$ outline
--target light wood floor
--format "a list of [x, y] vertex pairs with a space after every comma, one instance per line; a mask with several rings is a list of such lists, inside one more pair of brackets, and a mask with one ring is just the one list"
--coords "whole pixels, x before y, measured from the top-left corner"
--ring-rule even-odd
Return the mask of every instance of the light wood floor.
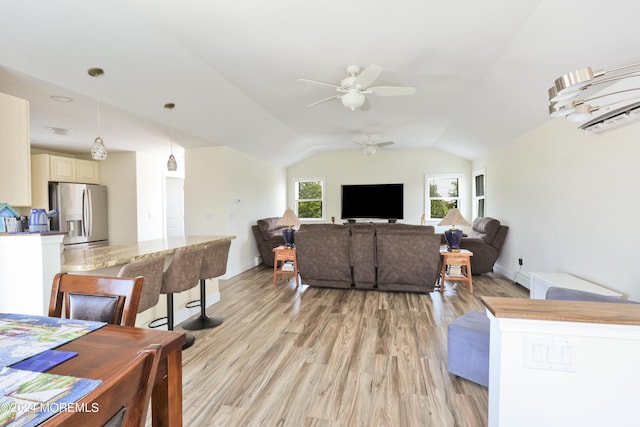
[[211, 314], [223, 316], [226, 322], [214, 329], [195, 332], [197, 340], [194, 346], [183, 353], [184, 426], [451, 426], [474, 427], [487, 425], [488, 396], [486, 388], [449, 374], [446, 367], [447, 325], [464, 312], [484, 309], [478, 296], [528, 297], [528, 290], [507, 280], [488, 275], [474, 277], [474, 294], [470, 295], [462, 284], [453, 290], [448, 283], [446, 293], [418, 294], [312, 288], [302, 285], [296, 290], [295, 281], [285, 279], [273, 285], [271, 268], [261, 266], [220, 283], [221, 300], [210, 309]]

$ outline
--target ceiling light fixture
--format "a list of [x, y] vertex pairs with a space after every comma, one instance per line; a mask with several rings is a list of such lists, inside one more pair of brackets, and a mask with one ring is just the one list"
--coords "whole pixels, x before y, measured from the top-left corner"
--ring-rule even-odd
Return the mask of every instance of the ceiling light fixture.
[[[97, 160], [105, 160], [107, 157], [107, 152], [103, 141], [100, 136], [100, 103], [98, 93], [98, 83], [96, 83], [96, 94], [97, 116], [97, 130], [98, 136], [96, 137], [92, 146], [91, 153], [92, 159]], [[96, 82], [98, 82], [98, 78], [104, 74], [104, 70], [100, 68], [90, 68], [87, 73], [92, 77], [96, 78]]]
[[50, 98], [55, 101], [67, 103], [75, 101], [73, 100], [75, 99], [66, 96], [60, 95], [51, 95]]
[[59, 135], [69, 135], [73, 133], [75, 132], [73, 131], [75, 130], [71, 129], [56, 127], [48, 127], [46, 128], [50, 131], [49, 132]]
[[[594, 71], [589, 67], [579, 69], [561, 76], [554, 81], [554, 85], [548, 90], [549, 104], [549, 116], [554, 117], [566, 117], [568, 121], [581, 122], [591, 119], [593, 112], [617, 105], [625, 105], [631, 102], [640, 100], [640, 94], [634, 94], [629, 97], [624, 97], [620, 95], [640, 90], [640, 79], [638, 83], [632, 82], [621, 87], [622, 81], [629, 79], [640, 77], [640, 62], [607, 70]], [[611, 85], [610, 90], [603, 89], [597, 93], [598, 86], [606, 87]], [[593, 106], [595, 100], [605, 101]]]
[[361, 93], [356, 90], [358, 89], [351, 89], [341, 97], [342, 104], [353, 111], [357, 108], [361, 107], [365, 101], [365, 96]]
[[177, 162], [173, 154], [172, 147], [173, 149], [173, 109], [176, 105], [173, 103], [165, 103], [164, 108], [170, 110], [170, 135], [171, 153], [167, 162], [167, 170], [172, 172], [177, 170]]

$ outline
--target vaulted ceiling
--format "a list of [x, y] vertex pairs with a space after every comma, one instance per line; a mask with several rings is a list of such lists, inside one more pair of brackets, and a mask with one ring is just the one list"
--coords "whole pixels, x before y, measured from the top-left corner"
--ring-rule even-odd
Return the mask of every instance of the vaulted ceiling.
[[[366, 140], [365, 134], [374, 134], [374, 139], [396, 142], [389, 149], [433, 147], [471, 160], [547, 121], [547, 90], [557, 76], [581, 67], [608, 68], [639, 61], [635, 44], [640, 38], [640, 3], [627, 1], [553, 0], [498, 0], [445, 2], [432, 0], [309, 0], [244, 0], [224, 1], [198, 0], [56, 0], [13, 0], [0, 3], [0, 91], [29, 99], [31, 110], [31, 137], [33, 146], [72, 152], [88, 152], [97, 131], [96, 97], [100, 98], [101, 134], [109, 150], [169, 151], [169, 124], [172, 120], [176, 142], [182, 146], [225, 145], [286, 166], [317, 151], [359, 149], [352, 142]], [[298, 82], [302, 78], [338, 84], [351, 64], [364, 68], [371, 63], [384, 68], [374, 85], [416, 87], [416, 95], [393, 97], [368, 95], [369, 111], [349, 111], [336, 99], [310, 107], [305, 105], [336, 94], [332, 87]], [[97, 81], [86, 74], [89, 67], [102, 67], [106, 74]], [[72, 97], [75, 102], [61, 103], [49, 98], [52, 94]], [[50, 127], [74, 130], [69, 136], [49, 132]], [[167, 101], [177, 104], [172, 114], [162, 107]]]

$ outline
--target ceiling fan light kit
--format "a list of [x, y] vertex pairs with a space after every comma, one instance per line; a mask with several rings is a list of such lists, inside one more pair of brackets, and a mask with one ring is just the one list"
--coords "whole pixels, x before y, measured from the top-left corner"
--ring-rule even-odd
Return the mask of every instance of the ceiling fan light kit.
[[363, 142], [353, 141], [354, 144], [361, 146], [361, 150], [364, 155], [371, 156], [376, 154], [379, 148], [389, 146], [394, 144], [394, 142], [390, 141], [381, 142], [377, 143], [373, 141], [371, 135], [366, 135], [367, 140]]
[[[549, 106], [549, 116], [554, 117], [564, 117], [569, 121], [580, 123], [585, 122], [578, 127], [589, 133], [597, 133], [627, 124], [640, 118], [640, 62], [607, 70], [593, 71], [590, 66], [572, 71], [557, 78], [548, 90]], [[601, 111], [598, 117], [593, 117], [596, 111]]]
[[357, 108], [360, 108], [364, 104], [365, 100], [365, 96], [357, 91], [353, 90], [345, 94], [340, 98], [343, 105], [353, 111]]
[[306, 79], [299, 79], [299, 81], [314, 84], [332, 87], [339, 93], [307, 105], [309, 107], [335, 99], [340, 99], [343, 105], [354, 112], [357, 108], [366, 109], [362, 106], [368, 107], [365, 95], [392, 96], [413, 95], [417, 90], [413, 87], [377, 86], [371, 86], [382, 72], [382, 67], [371, 63], [368, 67], [361, 71], [360, 67], [356, 65], [351, 65], [346, 68], [348, 77], [342, 79], [339, 85]]

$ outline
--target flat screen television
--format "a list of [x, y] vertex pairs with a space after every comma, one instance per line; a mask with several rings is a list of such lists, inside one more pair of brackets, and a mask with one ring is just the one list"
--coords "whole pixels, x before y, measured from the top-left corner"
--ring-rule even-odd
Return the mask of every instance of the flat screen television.
[[403, 184], [369, 184], [367, 185], [342, 185], [341, 208], [341, 219], [385, 219], [390, 220], [403, 219]]

